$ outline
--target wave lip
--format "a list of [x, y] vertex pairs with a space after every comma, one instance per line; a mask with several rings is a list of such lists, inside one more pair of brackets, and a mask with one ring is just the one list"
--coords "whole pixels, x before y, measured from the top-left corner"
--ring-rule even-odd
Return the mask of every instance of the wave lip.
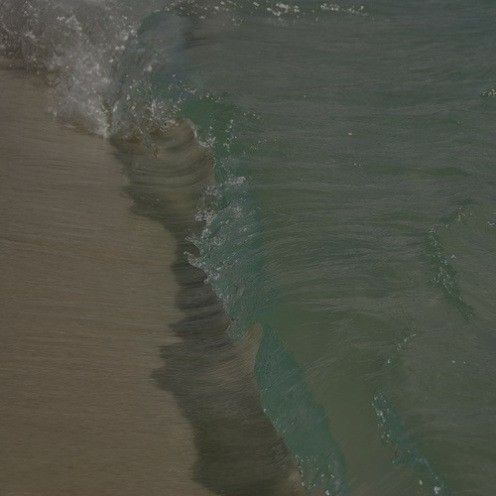
[[199, 457], [195, 465], [195, 479], [213, 492], [234, 496], [252, 495], [269, 496], [303, 495], [304, 491], [298, 467], [281, 437], [267, 417], [261, 404], [255, 373], [255, 363], [262, 332], [260, 327], [254, 326], [240, 343], [229, 335], [230, 320], [223, 304], [207, 281], [205, 272], [189, 263], [189, 254], [198, 250], [186, 236], [201, 227], [195, 217], [196, 208], [204, 187], [212, 182], [212, 160], [208, 150], [197, 141], [190, 123], [183, 121], [170, 126], [167, 130], [154, 136], [152, 150], [139, 142], [113, 141], [120, 151], [120, 158], [124, 161], [130, 182], [129, 192], [135, 203], [136, 212], [161, 222], [176, 238], [178, 249], [173, 271], [180, 289], [176, 297], [176, 304], [184, 314], [184, 319], [170, 324], [180, 342], [162, 348], [163, 367], [154, 371], [152, 377], [158, 386], [174, 394], [183, 412], [193, 426]]

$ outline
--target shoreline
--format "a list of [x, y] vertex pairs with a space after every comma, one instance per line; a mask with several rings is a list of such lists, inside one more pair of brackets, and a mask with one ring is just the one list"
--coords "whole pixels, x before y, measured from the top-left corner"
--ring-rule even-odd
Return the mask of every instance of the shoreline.
[[0, 87], [6, 97], [1, 102], [0, 143], [3, 159], [2, 201], [8, 206], [1, 214], [0, 223], [8, 227], [1, 239], [7, 254], [0, 269], [12, 273], [0, 283], [0, 292], [9, 302], [3, 316], [7, 344], [1, 354], [0, 382], [10, 383], [0, 434], [7, 441], [0, 450], [0, 462], [7, 469], [0, 484], [6, 495], [31, 494], [39, 496], [148, 495], [302, 496], [304, 491], [298, 466], [264, 411], [255, 377], [255, 362], [262, 330], [256, 325], [241, 344], [229, 337], [229, 318], [202, 270], [190, 265], [187, 254], [198, 250], [188, 239], [188, 233], [201, 227], [195, 219], [196, 207], [205, 185], [212, 181], [213, 160], [208, 150], [200, 144], [190, 123], [181, 122], [153, 135], [153, 154], [138, 142], [100, 139], [61, 125], [46, 112], [49, 91], [41, 82], [21, 71], [0, 70]]
[[2, 254], [0, 292], [3, 303], [1, 315], [2, 338], [0, 376], [2, 394], [0, 435], [1, 493], [7, 495], [86, 496], [90, 494], [123, 496], [177, 494], [206, 496], [212, 493], [193, 481], [193, 465], [197, 457], [192, 428], [183, 416], [173, 395], [156, 387], [149, 376], [160, 365], [159, 348], [179, 341], [166, 324], [182, 317], [175, 305], [176, 286], [171, 269], [176, 253], [176, 240], [155, 222], [130, 213], [131, 201], [123, 192], [126, 182], [111, 145], [105, 140], [62, 126], [48, 113], [49, 91], [35, 77], [1, 63], [0, 68], [0, 143]]

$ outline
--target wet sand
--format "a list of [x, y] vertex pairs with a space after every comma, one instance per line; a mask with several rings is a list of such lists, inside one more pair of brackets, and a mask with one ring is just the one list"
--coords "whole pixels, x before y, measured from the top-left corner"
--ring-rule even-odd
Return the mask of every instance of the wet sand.
[[179, 410], [175, 395], [154, 385], [151, 372], [164, 365], [158, 349], [181, 344], [181, 340], [167, 325], [183, 317], [173, 302], [178, 289], [171, 270], [176, 254], [176, 241], [159, 224], [130, 212], [131, 201], [122, 189], [127, 184], [110, 143], [63, 126], [45, 111], [49, 103], [48, 91], [32, 77], [0, 67], [0, 399], [0, 495], [72, 496], [203, 495], [212, 494], [192, 480], [196, 455], [192, 428]]

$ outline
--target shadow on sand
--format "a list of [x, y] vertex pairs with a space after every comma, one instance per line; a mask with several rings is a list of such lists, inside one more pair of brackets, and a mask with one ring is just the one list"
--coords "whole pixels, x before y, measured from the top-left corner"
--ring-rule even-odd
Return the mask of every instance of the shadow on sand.
[[261, 333], [259, 328], [251, 329], [243, 342], [234, 342], [227, 334], [229, 321], [222, 304], [207, 281], [205, 273], [189, 263], [187, 253], [197, 254], [197, 249], [186, 236], [202, 228], [194, 219], [195, 210], [205, 186], [212, 182], [212, 160], [208, 150], [198, 144], [191, 126], [186, 121], [171, 127], [167, 132], [154, 133], [154, 146], [145, 149], [138, 140], [114, 141], [117, 155], [124, 164], [130, 183], [128, 191], [133, 200], [135, 213], [149, 217], [159, 222], [174, 235], [177, 245], [176, 260], [172, 268], [179, 288], [175, 302], [184, 314], [183, 320], [169, 324], [181, 342], [161, 348], [163, 366], [152, 373], [153, 379], [159, 387], [174, 394], [183, 413], [193, 427], [198, 457], [194, 467], [195, 480], [214, 493], [229, 496], [295, 496], [304, 494], [298, 470], [282, 439], [263, 411], [254, 375], [254, 365]]

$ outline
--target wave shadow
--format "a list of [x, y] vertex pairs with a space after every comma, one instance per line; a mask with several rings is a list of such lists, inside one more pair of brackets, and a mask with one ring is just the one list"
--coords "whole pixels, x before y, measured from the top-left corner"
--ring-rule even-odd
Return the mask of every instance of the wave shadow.
[[242, 343], [236, 342], [228, 336], [229, 319], [223, 305], [208, 282], [205, 272], [189, 263], [188, 254], [198, 255], [197, 249], [188, 239], [188, 235], [201, 229], [201, 224], [195, 220], [195, 211], [205, 186], [213, 182], [213, 160], [208, 150], [198, 143], [192, 125], [183, 120], [165, 131], [153, 133], [153, 145], [145, 147], [139, 140], [113, 140], [118, 158], [122, 161], [130, 182], [128, 192], [134, 202], [133, 211], [159, 222], [173, 235], [177, 243], [176, 258], [171, 270], [179, 288], [174, 301], [185, 317], [169, 325], [180, 342], [160, 348], [163, 366], [153, 371], [152, 377], [158, 387], [174, 394], [181, 410], [192, 426], [198, 457], [194, 465], [194, 479], [212, 492], [226, 496], [295, 496], [305, 494], [298, 469], [281, 436], [264, 413], [254, 374], [254, 363], [262, 330], [257, 328], [250, 330]]

